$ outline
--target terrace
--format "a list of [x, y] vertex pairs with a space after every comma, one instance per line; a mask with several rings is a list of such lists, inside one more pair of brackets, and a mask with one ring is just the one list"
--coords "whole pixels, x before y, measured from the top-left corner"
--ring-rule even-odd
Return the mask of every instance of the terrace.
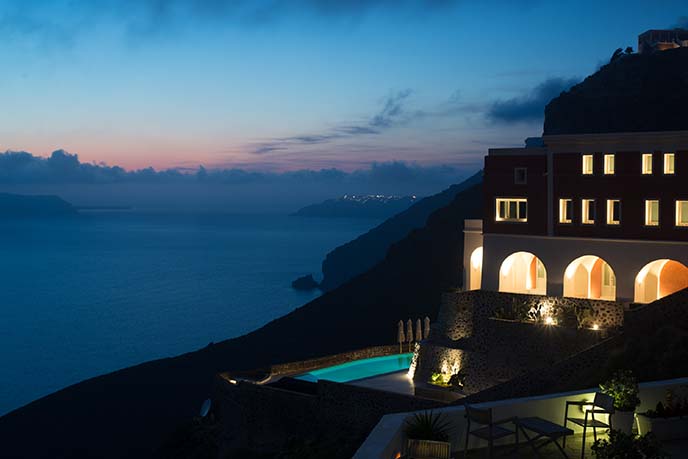
[[[566, 400], [592, 401], [596, 388], [583, 390], [478, 403], [472, 406], [480, 408], [492, 408], [495, 418], [501, 419], [515, 416], [523, 418], [536, 416], [559, 424], [563, 423]], [[388, 459], [404, 457], [406, 449], [406, 439], [403, 432], [406, 421], [411, 419], [418, 411], [384, 415], [355, 454], [353, 459]], [[450, 439], [452, 455], [456, 458], [486, 457], [486, 443], [470, 436], [468, 454], [464, 457], [463, 446], [465, 441], [466, 423], [464, 406], [458, 405], [435, 409], [434, 413], [443, 413], [451, 424], [452, 434]], [[667, 390], [685, 390], [688, 384], [688, 377], [678, 379], [641, 383], [639, 395], [641, 402], [635, 413], [644, 412], [655, 407], [659, 401], [663, 401]], [[513, 439], [498, 445], [494, 452], [494, 457], [536, 457], [529, 445], [522, 443], [518, 451], [513, 453]], [[663, 442], [663, 446], [672, 458], [688, 457], [688, 439]], [[567, 439], [566, 450], [569, 457], [580, 457], [581, 449], [581, 429], [569, 423], [575, 434]], [[543, 458], [559, 458], [563, 457], [554, 445], [549, 445], [538, 451]], [[588, 432], [586, 447], [586, 457], [591, 457], [592, 434]]]

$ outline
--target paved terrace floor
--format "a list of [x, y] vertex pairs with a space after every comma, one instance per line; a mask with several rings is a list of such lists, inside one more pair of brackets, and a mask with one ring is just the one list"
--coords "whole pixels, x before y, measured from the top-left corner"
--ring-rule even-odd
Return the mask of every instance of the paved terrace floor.
[[[502, 458], [525, 458], [562, 459], [564, 457], [554, 444], [549, 444], [538, 450], [539, 456], [535, 455], [531, 447], [521, 439], [521, 443], [517, 452], [512, 446], [495, 448], [493, 452], [493, 458], [497, 459]], [[677, 440], [679, 441], [666, 442], [663, 444], [665, 451], [669, 453], [672, 459], [688, 459], [688, 440]], [[572, 436], [567, 437], [566, 447], [565, 449], [570, 459], [579, 459], [581, 456], [581, 446], [582, 434], [577, 434]], [[455, 452], [453, 456], [456, 459], [488, 458], [487, 449], [480, 449], [478, 450], [470, 450], [465, 457], [463, 451]], [[593, 441], [592, 435], [588, 435], [587, 438], [585, 459], [595, 459], [590, 447]], [[599, 438], [606, 438], [606, 435], [598, 435]]]
[[408, 370], [403, 370], [405, 371], [396, 372], [384, 375], [372, 377], [350, 382], [349, 384], [363, 387], [414, 396], [414, 385], [413, 381], [408, 375]]

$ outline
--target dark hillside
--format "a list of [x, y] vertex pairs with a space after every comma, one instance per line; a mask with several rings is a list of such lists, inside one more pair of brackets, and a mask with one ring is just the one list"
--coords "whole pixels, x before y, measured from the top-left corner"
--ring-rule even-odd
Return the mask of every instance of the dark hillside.
[[[454, 185], [439, 193], [422, 199], [407, 209], [390, 218], [368, 232], [328, 253], [322, 265], [323, 279], [320, 287], [326, 291], [331, 290], [371, 268], [378, 263], [383, 260], [390, 246], [405, 237], [411, 231], [424, 226], [428, 217], [435, 211], [447, 205], [462, 191], [477, 184], [482, 183], [482, 171], [475, 174], [460, 184]], [[465, 215], [465, 218], [480, 218], [480, 213]]]
[[458, 194], [451, 204], [435, 212], [428, 220], [426, 227], [414, 231], [401, 241], [391, 247], [386, 258], [372, 269], [340, 287], [247, 335], [208, 346], [203, 349], [176, 357], [149, 362], [82, 382], [43, 398], [0, 418], [0, 455], [4, 458], [150, 458], [175, 428], [198, 413], [202, 401], [210, 395], [214, 376], [220, 371], [245, 369], [341, 352], [372, 345], [394, 343], [398, 319], [428, 315], [433, 319], [438, 311], [441, 291], [458, 284], [461, 277], [463, 217], [479, 215], [482, 204], [482, 188], [476, 185]]
[[652, 54], [639, 54], [625, 55], [611, 63], [551, 101], [545, 108], [544, 135], [565, 134], [686, 130], [688, 126], [688, 119], [685, 115], [685, 108], [688, 104], [688, 48], [679, 48]]
[[71, 204], [56, 196], [48, 195], [21, 195], [6, 193], [0, 193], [0, 217], [41, 217], [70, 216], [78, 214], [76, 210]]

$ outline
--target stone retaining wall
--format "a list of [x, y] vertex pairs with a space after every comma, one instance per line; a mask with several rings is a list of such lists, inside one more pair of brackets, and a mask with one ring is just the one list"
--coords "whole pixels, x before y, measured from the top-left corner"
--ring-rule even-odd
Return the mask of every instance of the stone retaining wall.
[[[514, 294], [482, 291], [444, 293], [438, 319], [432, 327], [430, 338], [421, 343], [414, 380], [420, 382], [427, 382], [433, 373], [456, 373], [457, 368], [466, 374], [464, 392], [470, 394], [514, 378], [526, 372], [552, 365], [596, 344], [608, 333], [614, 333], [623, 323], [624, 306], [620, 303], [607, 301]], [[521, 309], [544, 304], [560, 309], [561, 314], [573, 315], [572, 327], [546, 325], [516, 321], [494, 320], [495, 311], [517, 307]], [[576, 329], [575, 308], [591, 310], [586, 319], [599, 325], [603, 330]]]
[[649, 304], [643, 305], [630, 310], [626, 313], [625, 326], [629, 333], [639, 336], [645, 332], [657, 330], [668, 324], [679, 322], [688, 323], [688, 289], [684, 289]]
[[299, 382], [315, 387], [305, 393], [242, 381], [233, 384], [220, 375], [216, 380], [214, 395], [214, 406], [222, 424], [221, 442], [222, 446], [221, 457], [225, 457], [228, 451], [245, 448], [253, 451], [272, 452], [280, 451], [291, 438], [306, 442], [315, 439], [349, 443], [355, 446], [360, 443], [384, 414], [435, 408], [439, 403], [401, 394], [390, 393], [367, 388], [325, 381], [314, 383]]
[[581, 352], [547, 367], [545, 371], [541, 369], [529, 371], [507, 381], [480, 391], [465, 398], [462, 403], [476, 403], [480, 402], [546, 394], [586, 387], [598, 385], [597, 372], [604, 368], [611, 353], [623, 344], [623, 334], [618, 334]]

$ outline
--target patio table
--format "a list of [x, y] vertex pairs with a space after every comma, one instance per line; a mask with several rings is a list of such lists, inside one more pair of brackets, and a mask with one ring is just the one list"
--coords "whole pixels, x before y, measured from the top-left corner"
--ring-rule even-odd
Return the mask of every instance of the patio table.
[[[557, 440], [574, 433], [571, 429], [538, 417], [530, 417], [526, 418], [518, 418], [516, 421], [517, 428], [522, 432], [528, 443], [532, 448], [537, 457], [541, 457], [537, 450], [550, 443], [554, 443], [565, 458], [569, 458], [566, 452], [562, 447]], [[541, 438], [545, 438], [548, 440], [538, 446], [534, 443]], [[534, 432], [537, 435], [531, 438], [526, 431]]]

